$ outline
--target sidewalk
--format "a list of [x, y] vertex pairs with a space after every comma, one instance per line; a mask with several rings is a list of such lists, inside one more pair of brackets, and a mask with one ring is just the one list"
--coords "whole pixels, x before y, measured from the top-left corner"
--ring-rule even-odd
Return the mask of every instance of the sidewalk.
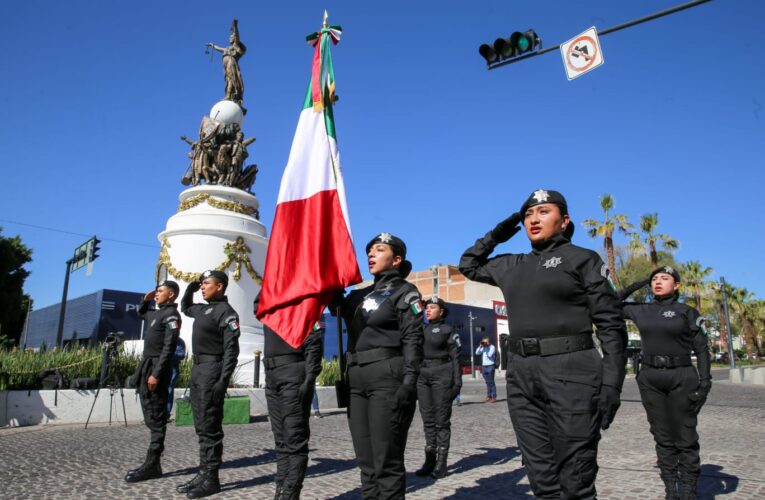
[[[199, 456], [194, 428], [170, 426], [163, 461], [164, 479], [129, 485], [122, 480], [126, 470], [142, 463], [149, 433], [141, 423], [125, 426], [42, 426], [0, 430], [0, 458], [5, 466], [0, 473], [3, 498], [184, 498], [175, 493], [175, 486], [193, 477]], [[484, 404], [485, 387], [482, 380], [464, 376], [463, 406], [454, 408], [452, 424], [453, 434], [449, 477], [438, 481], [418, 478], [411, 472], [407, 474], [408, 499], [532, 498], [504, 401], [504, 379], [497, 377], [499, 403]], [[699, 498], [749, 499], [765, 497], [765, 430], [763, 423], [765, 388], [728, 384], [726, 370], [715, 370], [715, 385], [700, 418], [702, 473]], [[654, 446], [633, 378], [625, 382], [622, 405], [613, 427], [604, 433], [599, 455], [600, 469], [597, 482], [600, 499], [663, 499], [663, 490], [655, 466]], [[259, 417], [247, 425], [225, 426], [224, 465], [220, 474], [224, 490], [217, 498], [272, 499], [275, 457], [270, 426], [265, 417]], [[309, 466], [302, 499], [327, 498], [360, 499], [359, 478], [344, 412], [334, 411], [319, 419], [311, 419], [312, 434]], [[424, 446], [421, 421], [418, 413], [412, 425], [406, 457], [407, 471], [413, 471], [422, 463]]]

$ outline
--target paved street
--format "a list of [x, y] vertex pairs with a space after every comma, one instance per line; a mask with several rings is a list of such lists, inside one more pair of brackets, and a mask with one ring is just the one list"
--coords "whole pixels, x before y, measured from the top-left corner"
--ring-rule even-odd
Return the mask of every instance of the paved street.
[[[141, 423], [125, 426], [41, 426], [0, 430], [1, 498], [179, 498], [174, 486], [193, 477], [199, 454], [193, 428], [170, 426], [163, 464], [165, 478], [138, 484], [126, 484], [122, 478], [126, 470], [142, 463], [149, 433]], [[464, 405], [454, 409], [450, 475], [443, 480], [421, 479], [408, 472], [408, 499], [529, 498], [531, 494], [503, 398], [496, 404], [483, 404], [483, 381], [465, 378]], [[699, 498], [751, 499], [765, 497], [765, 427], [763, 423], [765, 387], [727, 384], [727, 370], [715, 370], [715, 385], [700, 417], [702, 472]], [[621, 409], [613, 426], [604, 435], [600, 446], [598, 483], [599, 497], [611, 499], [663, 499], [663, 490], [655, 466], [654, 448], [634, 379], [626, 380]], [[272, 499], [275, 458], [270, 427], [265, 417], [254, 417], [249, 425], [225, 426], [224, 463], [220, 476], [224, 491], [219, 498]], [[302, 498], [329, 498], [360, 499], [359, 478], [345, 416], [343, 412], [330, 412], [322, 419], [312, 419], [311, 458]], [[408, 471], [414, 471], [422, 463], [424, 446], [421, 420], [417, 413], [411, 429], [406, 459]], [[498, 394], [504, 394], [504, 382], [498, 378]]]

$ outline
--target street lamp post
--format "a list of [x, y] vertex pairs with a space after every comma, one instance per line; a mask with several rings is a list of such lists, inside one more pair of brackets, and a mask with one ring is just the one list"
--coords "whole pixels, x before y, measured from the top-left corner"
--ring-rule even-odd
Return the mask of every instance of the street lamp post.
[[472, 315], [472, 311], [470, 311], [468, 315], [469, 323], [469, 336], [470, 342], [471, 364], [471, 372], [472, 378], [476, 379], [475, 368], [475, 356], [474, 352], [473, 331], [473, 320], [478, 318]]
[[727, 301], [726, 284], [724, 279], [725, 278], [721, 276], [720, 280], [722, 295], [724, 314], [724, 319], [726, 327], [727, 334], [728, 348], [730, 369], [735, 369], [735, 355], [733, 351], [732, 338], [732, 334], [730, 326], [728, 303]]

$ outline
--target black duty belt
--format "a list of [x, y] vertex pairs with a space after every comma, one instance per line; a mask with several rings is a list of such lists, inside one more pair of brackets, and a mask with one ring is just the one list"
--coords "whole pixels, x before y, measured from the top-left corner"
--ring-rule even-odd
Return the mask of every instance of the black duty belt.
[[692, 366], [691, 357], [690, 355], [656, 355], [642, 354], [642, 363], [655, 368], [663, 369], [681, 367]]
[[397, 348], [377, 348], [353, 353], [351, 352], [347, 352], [347, 360], [348, 366], [359, 365], [364, 365], [378, 361], [402, 356], [401, 350]]
[[586, 333], [567, 336], [553, 337], [509, 338], [507, 345], [509, 350], [514, 353], [524, 357], [536, 355], [546, 356], [574, 352], [593, 348], [594, 344], [591, 333]]
[[223, 356], [219, 355], [197, 354], [192, 355], [193, 362], [195, 365], [213, 362], [219, 362], [223, 360]]
[[424, 367], [439, 366], [445, 364], [450, 363], [450, 359], [448, 358], [427, 358], [423, 360], [422, 365]]
[[305, 361], [304, 355], [295, 353], [290, 353], [292, 354], [287, 354], [264, 358], [263, 362], [266, 369], [270, 370], [278, 367], [293, 363]]

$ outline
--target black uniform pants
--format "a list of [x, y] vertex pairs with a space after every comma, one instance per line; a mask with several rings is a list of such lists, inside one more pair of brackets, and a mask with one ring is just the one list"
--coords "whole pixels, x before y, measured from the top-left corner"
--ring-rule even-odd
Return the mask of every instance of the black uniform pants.
[[422, 366], [417, 383], [417, 399], [423, 423], [427, 447], [449, 449], [451, 433], [451, 426], [450, 421], [452, 409], [453, 369], [451, 362], [435, 366]]
[[313, 394], [313, 387], [310, 388], [310, 394], [305, 394], [301, 401], [299, 390], [305, 379], [305, 360], [284, 365], [271, 369], [266, 369], [266, 386], [265, 391], [277, 458], [276, 483], [282, 485], [283, 491], [291, 491], [302, 486], [308, 459], [308, 446], [310, 435], [309, 419], [310, 405]]
[[145, 424], [150, 431], [149, 453], [159, 457], [163, 451], [168, 417], [167, 406], [168, 396], [169, 376], [161, 377], [154, 392], [148, 391], [147, 380], [153, 370], [155, 358], [147, 358], [142, 361], [139, 373], [138, 391]]
[[221, 378], [222, 362], [209, 362], [194, 365], [191, 372], [190, 393], [195, 428], [199, 444], [200, 470], [205, 471], [219, 470], [221, 464], [224, 432], [222, 428], [224, 395], [217, 398], [213, 396], [213, 386]]
[[697, 370], [692, 366], [667, 369], [659, 369], [644, 365], [637, 378], [643, 405], [646, 411], [651, 433], [654, 437], [659, 467], [662, 473], [673, 474], [677, 472], [686, 475], [698, 476], [700, 467], [698, 435], [696, 430], [697, 422], [697, 415], [688, 396], [698, 388], [699, 382]]
[[597, 460], [597, 448], [600, 437], [598, 399], [602, 377], [601, 372], [602, 358], [595, 349], [557, 355], [524, 357], [512, 353], [508, 353], [507, 382], [508, 409], [534, 495], [539, 498], [584, 499], [596, 497], [595, 482], [598, 469]]
[[396, 357], [360, 366], [356, 365], [349, 367], [348, 374], [350, 393], [348, 412], [349, 426], [356, 456], [361, 472], [362, 493], [364, 499], [404, 499], [406, 487], [404, 457], [408, 431], [415, 411], [415, 402], [401, 407], [397, 407], [395, 395], [403, 380], [403, 357]]

